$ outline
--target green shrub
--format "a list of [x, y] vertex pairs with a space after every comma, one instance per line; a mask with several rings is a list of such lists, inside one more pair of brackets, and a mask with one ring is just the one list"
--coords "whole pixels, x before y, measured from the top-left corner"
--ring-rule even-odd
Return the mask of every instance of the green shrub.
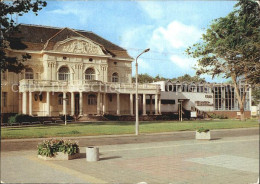
[[50, 157], [54, 156], [57, 152], [61, 152], [66, 153], [69, 155], [73, 155], [74, 154], [79, 153], [79, 148], [78, 143], [67, 140], [52, 139], [50, 140], [44, 140], [42, 143], [38, 144], [38, 155], [40, 155]]
[[[66, 115], [66, 119], [69, 120], [74, 120], [74, 117], [70, 115]], [[65, 115], [63, 115], [60, 117], [62, 121], [65, 121]]]
[[217, 119], [228, 119], [228, 117], [223, 114], [218, 115], [214, 113], [210, 115], [209, 114], [210, 118]]
[[34, 117], [28, 115], [22, 114], [17, 114], [13, 116], [11, 116], [9, 117], [8, 122], [9, 124], [16, 123], [26, 122], [30, 122], [34, 121]]
[[14, 116], [9, 117], [8, 122], [10, 124], [16, 123], [16, 115]]
[[201, 127], [197, 129], [197, 133], [198, 132], [200, 133], [205, 132], [205, 133], [211, 130], [207, 129], [203, 128], [205, 127]]
[[109, 114], [105, 114], [104, 117], [109, 120], [112, 121], [118, 121], [119, 119], [119, 117], [115, 115]]

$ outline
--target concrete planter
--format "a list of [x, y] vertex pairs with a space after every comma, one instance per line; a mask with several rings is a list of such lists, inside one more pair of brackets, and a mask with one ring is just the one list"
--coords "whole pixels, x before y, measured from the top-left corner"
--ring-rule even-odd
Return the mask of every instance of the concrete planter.
[[199, 140], [210, 140], [211, 138], [210, 131], [206, 132], [200, 132], [196, 131], [196, 139]]
[[52, 156], [54, 157], [50, 157], [39, 155], [38, 154], [38, 158], [45, 160], [70, 160], [74, 159], [79, 158], [80, 154], [78, 153], [71, 155], [66, 154], [68, 153], [58, 152], [57, 151], [56, 155]]
[[99, 148], [97, 147], [87, 147], [86, 150], [86, 161], [90, 162], [94, 162], [99, 161]]

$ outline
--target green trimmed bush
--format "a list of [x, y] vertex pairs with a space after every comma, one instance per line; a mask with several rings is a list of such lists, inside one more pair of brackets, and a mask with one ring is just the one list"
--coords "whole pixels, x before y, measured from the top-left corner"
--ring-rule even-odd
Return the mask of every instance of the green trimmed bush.
[[21, 114], [17, 114], [13, 116], [11, 116], [9, 117], [8, 122], [10, 124], [17, 123], [26, 122], [30, 122], [34, 121], [34, 117], [27, 115]]
[[223, 114], [218, 115], [214, 113], [209, 115], [211, 117], [209, 118], [218, 119], [228, 119], [228, 117]]
[[[69, 120], [74, 120], [74, 117], [70, 115], [66, 115], [66, 119]], [[65, 121], [65, 115], [63, 115], [60, 117], [62, 121]]]
[[200, 133], [205, 132], [205, 133], [211, 130], [207, 129], [203, 128], [205, 127], [201, 127], [197, 129], [197, 133], [198, 132]]
[[69, 155], [73, 155], [74, 154], [79, 153], [79, 147], [78, 143], [70, 141], [71, 140], [54, 139], [50, 139], [52, 140], [44, 140], [42, 143], [38, 144], [38, 155], [40, 155], [49, 157], [53, 157], [57, 152], [61, 152], [66, 153]]

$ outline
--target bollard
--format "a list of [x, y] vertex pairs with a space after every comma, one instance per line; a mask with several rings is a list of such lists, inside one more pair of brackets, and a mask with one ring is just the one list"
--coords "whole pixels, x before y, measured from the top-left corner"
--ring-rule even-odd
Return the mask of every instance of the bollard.
[[86, 160], [89, 162], [94, 162], [99, 161], [99, 148], [97, 147], [87, 147], [86, 150]]

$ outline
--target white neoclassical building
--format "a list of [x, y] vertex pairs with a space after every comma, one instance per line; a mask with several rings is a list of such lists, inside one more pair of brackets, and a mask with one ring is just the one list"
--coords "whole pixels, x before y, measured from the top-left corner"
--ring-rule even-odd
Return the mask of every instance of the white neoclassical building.
[[[90, 114], [101, 115], [105, 114], [126, 115], [134, 115], [135, 109], [135, 84], [132, 83], [132, 63], [134, 59], [128, 55], [126, 50], [114, 44], [91, 32], [66, 28], [59, 28], [31, 25], [20, 25], [20, 33], [15, 36], [20, 36], [23, 42], [28, 47], [24, 50], [17, 50], [7, 49], [6, 53], [10, 56], [22, 57], [21, 55], [27, 53], [31, 55], [31, 59], [27, 60], [25, 65], [29, 66], [24, 71], [18, 74], [6, 71], [2, 76], [2, 90], [1, 113], [20, 113], [35, 116], [57, 116], [65, 114], [75, 115], [80, 117]], [[150, 111], [156, 114], [160, 114], [160, 86], [155, 84], [144, 84], [139, 86], [139, 104], [142, 114], [146, 115], [147, 104], [145, 99], [149, 96], [156, 99], [156, 103]]]

